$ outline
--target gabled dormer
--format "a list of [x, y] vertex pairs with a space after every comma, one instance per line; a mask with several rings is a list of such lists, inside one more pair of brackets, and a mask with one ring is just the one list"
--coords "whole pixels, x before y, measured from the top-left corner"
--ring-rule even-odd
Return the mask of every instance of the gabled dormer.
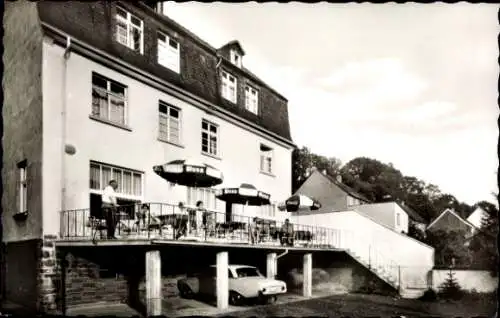
[[233, 64], [240, 68], [242, 67], [242, 60], [245, 53], [241, 45], [238, 40], [233, 40], [223, 46], [218, 50], [220, 54], [230, 61]]

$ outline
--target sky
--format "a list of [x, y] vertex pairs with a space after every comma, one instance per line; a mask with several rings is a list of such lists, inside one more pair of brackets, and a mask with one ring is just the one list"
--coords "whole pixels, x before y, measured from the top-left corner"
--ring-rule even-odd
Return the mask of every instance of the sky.
[[287, 98], [292, 138], [299, 147], [306, 146], [314, 153], [338, 158], [344, 163], [361, 155], [392, 164], [404, 174], [439, 186], [442, 192], [452, 194], [460, 201], [473, 204], [481, 200], [493, 201], [491, 193], [498, 191], [496, 176], [498, 165], [497, 149], [498, 127], [497, 85], [499, 72], [497, 61], [498, 5], [494, 4], [365, 4], [243, 3], [207, 3], [191, 2], [179, 3], [168, 1], [165, 5], [165, 14], [217, 48], [232, 40], [238, 40], [245, 51], [242, 64]]

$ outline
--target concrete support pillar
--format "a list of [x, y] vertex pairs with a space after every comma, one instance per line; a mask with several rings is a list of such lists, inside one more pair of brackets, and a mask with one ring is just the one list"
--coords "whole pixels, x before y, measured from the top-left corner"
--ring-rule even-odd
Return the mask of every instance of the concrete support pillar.
[[218, 252], [216, 258], [216, 287], [217, 309], [224, 309], [228, 308], [229, 293], [228, 278], [229, 280], [228, 267], [228, 252]]
[[305, 254], [303, 257], [303, 296], [306, 297], [311, 297], [312, 295], [312, 254], [308, 253], [310, 254]]
[[276, 253], [271, 253], [267, 254], [267, 262], [266, 266], [267, 272], [267, 278], [274, 279], [277, 274], [277, 262]]
[[146, 293], [146, 300], [147, 312], [148, 316], [157, 316], [162, 314], [162, 301], [161, 266], [161, 262], [160, 251], [155, 250], [146, 252], [146, 273], [145, 277]]

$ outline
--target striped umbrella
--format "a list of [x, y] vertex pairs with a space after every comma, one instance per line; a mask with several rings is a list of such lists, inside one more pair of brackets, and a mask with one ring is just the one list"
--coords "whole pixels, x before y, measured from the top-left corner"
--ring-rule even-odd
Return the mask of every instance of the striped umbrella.
[[257, 190], [254, 185], [243, 183], [237, 188], [226, 188], [220, 189], [218, 194], [216, 195], [217, 199], [227, 202], [226, 211], [226, 221], [228, 222], [232, 221], [231, 204], [237, 204], [255, 206], [270, 205], [270, 194]]
[[168, 181], [176, 184], [191, 187], [210, 187], [221, 184], [223, 181], [223, 173], [214, 167], [202, 162], [190, 159], [187, 160], [175, 160], [162, 165], [158, 165], [153, 167], [154, 172]]
[[242, 204], [252, 206], [259, 206], [266, 205], [270, 204], [270, 195], [264, 192], [257, 190], [254, 185], [243, 183], [237, 188], [228, 188], [220, 189], [216, 197], [221, 200], [227, 202], [235, 204]]
[[308, 196], [300, 194], [301, 195], [294, 195], [289, 198], [284, 202], [280, 204], [278, 208], [282, 211], [292, 212], [305, 211], [317, 210], [321, 208], [321, 203], [317, 200]]

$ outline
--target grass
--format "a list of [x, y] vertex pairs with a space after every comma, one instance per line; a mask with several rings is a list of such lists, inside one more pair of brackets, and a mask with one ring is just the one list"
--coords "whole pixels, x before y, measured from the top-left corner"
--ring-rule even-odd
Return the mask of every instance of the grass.
[[[391, 297], [374, 295], [351, 294], [349, 295], [339, 295], [296, 302], [285, 304], [262, 306], [257, 306], [251, 309], [235, 313], [234, 316], [243, 317], [260, 316], [286, 316], [301, 317], [305, 316], [326, 317], [387, 317], [404, 316], [408, 318], [415, 317], [438, 317], [451, 318], [460, 317], [464, 318], [469, 317], [483, 317], [487, 318], [492, 317], [496, 310], [496, 297], [467, 297], [459, 301], [446, 301], [428, 302], [412, 299], [396, 299]], [[218, 315], [218, 317], [229, 316], [227, 315]]]

